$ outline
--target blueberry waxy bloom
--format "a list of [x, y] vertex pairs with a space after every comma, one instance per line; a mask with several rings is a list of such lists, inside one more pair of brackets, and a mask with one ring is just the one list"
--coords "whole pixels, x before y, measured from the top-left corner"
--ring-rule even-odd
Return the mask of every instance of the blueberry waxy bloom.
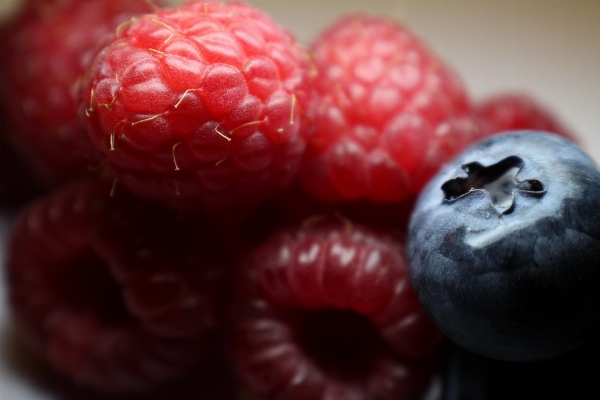
[[600, 182], [600, 172], [594, 162], [573, 143], [550, 134], [528, 131], [519, 131], [494, 136], [467, 149], [432, 179], [419, 198], [410, 221], [407, 249], [412, 283], [426, 311], [442, 331], [458, 344], [483, 355], [506, 360], [534, 360], [555, 356], [579, 345], [598, 329], [600, 321]]

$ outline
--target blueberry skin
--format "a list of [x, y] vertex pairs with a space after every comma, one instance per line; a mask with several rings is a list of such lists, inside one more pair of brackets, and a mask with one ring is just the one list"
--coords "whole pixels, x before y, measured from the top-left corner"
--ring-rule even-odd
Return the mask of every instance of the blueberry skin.
[[[457, 157], [430, 181], [419, 197], [409, 223], [407, 251], [411, 281], [422, 304], [438, 328], [457, 344], [476, 353], [497, 359], [515, 361], [538, 360], [559, 355], [581, 344], [597, 330], [600, 324], [600, 173], [592, 159], [571, 142], [550, 134], [531, 131], [517, 131], [494, 136], [476, 144]], [[469, 171], [485, 168], [479, 180], [501, 182], [507, 177], [497, 178], [495, 172], [505, 159], [522, 161], [518, 171], [505, 185], [476, 186], [475, 190], [468, 191], [468, 174], [463, 167], [470, 165]], [[501, 198], [496, 204], [492, 199], [499, 193]]]

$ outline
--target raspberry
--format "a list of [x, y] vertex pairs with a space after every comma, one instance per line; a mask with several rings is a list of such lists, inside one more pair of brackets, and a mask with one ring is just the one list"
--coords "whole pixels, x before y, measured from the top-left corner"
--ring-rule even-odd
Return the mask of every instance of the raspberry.
[[270, 399], [364, 399], [419, 398], [427, 384], [431, 371], [430, 356], [440, 343], [441, 335], [425, 315], [409, 284], [401, 241], [362, 226], [340, 222], [330, 222], [325, 224], [307, 225], [277, 234], [252, 253], [237, 275], [232, 312], [233, 350], [240, 376], [250, 391]]
[[474, 106], [474, 112], [487, 124], [487, 128], [491, 134], [511, 130], [539, 130], [557, 134], [571, 140], [576, 141], [576, 136], [568, 129], [564, 125], [551, 110], [544, 105], [540, 103], [533, 97], [524, 93], [501, 93], [483, 100]]
[[97, 164], [78, 117], [74, 87], [79, 77], [87, 67], [93, 51], [104, 36], [114, 31], [117, 25], [134, 14], [151, 11], [146, 0], [113, 1], [109, 0], [29, 0], [18, 15], [3, 28], [2, 37], [0, 84], [0, 103], [9, 117], [10, 129], [6, 130], [10, 141], [26, 159], [45, 186], [51, 186], [88, 173], [88, 165]]
[[192, 1], [176, 9], [164, 9], [126, 23], [95, 61], [83, 84], [81, 106], [90, 139], [106, 160], [118, 180], [140, 197], [156, 200], [173, 207], [222, 209], [255, 203], [290, 183], [298, 169], [306, 145], [300, 134], [304, 127], [309, 91], [307, 80], [309, 69], [308, 58], [289, 33], [261, 12], [245, 4]]
[[322, 34], [312, 46], [315, 66], [318, 72], [315, 83], [317, 93], [314, 108], [316, 128], [308, 133], [306, 162], [303, 166], [303, 179], [307, 189], [316, 197], [326, 200], [351, 200], [368, 199], [378, 202], [396, 202], [414, 195], [441, 165], [477, 138], [480, 133], [476, 124], [466, 129], [456, 129], [452, 120], [468, 118], [470, 104], [464, 89], [457, 76], [446, 66], [408, 30], [392, 21], [364, 16], [350, 16], [343, 19]]
[[57, 370], [81, 384], [110, 393], [145, 391], [177, 377], [199, 360], [204, 350], [206, 333], [218, 326], [228, 259], [218, 244], [225, 241], [198, 216], [186, 218], [156, 205], [141, 202], [119, 191], [113, 198], [109, 196], [109, 187], [95, 182], [79, 182], [35, 203], [23, 210], [15, 223], [8, 246], [7, 272], [11, 306], [16, 322], [27, 342]]

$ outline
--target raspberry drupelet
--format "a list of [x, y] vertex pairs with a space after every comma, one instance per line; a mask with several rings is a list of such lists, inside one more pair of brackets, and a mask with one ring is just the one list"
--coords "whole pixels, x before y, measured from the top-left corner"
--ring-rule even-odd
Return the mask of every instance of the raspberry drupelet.
[[343, 18], [319, 36], [312, 46], [315, 67], [318, 73], [315, 79], [315, 127], [307, 137], [307, 157], [302, 171], [304, 186], [317, 198], [332, 201], [369, 199], [378, 202], [397, 202], [415, 195], [440, 166], [480, 136], [479, 126], [470, 118], [470, 104], [466, 91], [457, 75], [407, 29], [393, 21], [380, 18], [357, 15]]
[[276, 234], [252, 254], [236, 274], [231, 316], [233, 353], [241, 379], [249, 391], [266, 399], [298, 399], [309, 400], [332, 399], [417, 399], [422, 395], [434, 369], [433, 357], [441, 342], [441, 335], [425, 314], [410, 286], [403, 254], [403, 244], [397, 238], [351, 222], [329, 221], [315, 224], [311, 223]]
[[9, 299], [16, 325], [26, 342], [55, 369], [80, 385], [113, 394], [148, 391], [167, 381], [177, 378], [199, 361], [207, 345], [206, 335], [220, 326], [223, 298], [226, 287], [229, 256], [219, 247], [224, 241], [216, 229], [197, 216], [186, 217], [160, 206], [143, 202], [120, 191], [109, 197], [110, 185], [88, 181], [73, 184], [50, 196], [37, 200], [21, 212], [10, 235], [7, 253], [7, 270]]
[[153, 11], [146, 0], [27, 0], [17, 15], [5, 23], [0, 32], [0, 106], [4, 111], [6, 124], [5, 128], [8, 141], [24, 158], [42, 185], [47, 188], [60, 184], [71, 179], [89, 174], [88, 167], [98, 165], [97, 158], [85, 135], [78, 115], [76, 101], [76, 82], [87, 68], [95, 49], [112, 34], [118, 25], [135, 15]]
[[304, 128], [310, 93], [308, 81], [310, 70], [309, 56], [290, 34], [262, 12], [244, 3], [230, 3], [191, 1], [178, 8], [167, 8], [130, 21], [119, 28], [115, 37], [96, 58], [82, 85], [80, 110], [86, 124], [89, 137], [119, 181], [142, 198], [155, 200], [176, 208], [229, 209], [253, 204], [288, 185], [297, 173], [306, 145], [300, 133]]

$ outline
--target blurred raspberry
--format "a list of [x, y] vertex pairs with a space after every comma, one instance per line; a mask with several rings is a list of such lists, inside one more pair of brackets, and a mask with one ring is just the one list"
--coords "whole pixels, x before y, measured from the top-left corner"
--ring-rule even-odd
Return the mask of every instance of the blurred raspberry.
[[0, 106], [4, 108], [8, 123], [6, 133], [10, 142], [32, 167], [43, 185], [49, 187], [88, 173], [88, 166], [95, 166], [97, 161], [85, 135], [77, 114], [75, 86], [77, 81], [88, 66], [94, 49], [122, 22], [135, 14], [151, 11], [147, 1], [143, 0], [116, 1], [112, 0], [27, 0], [17, 15], [4, 26], [0, 34], [3, 45], [0, 49]]
[[502, 93], [486, 98], [474, 106], [475, 112], [487, 125], [490, 134], [498, 133], [503, 131], [527, 129], [540, 130], [557, 134], [573, 141], [577, 141], [577, 136], [567, 128], [553, 111], [530, 95], [523, 93]]
[[[323, 200], [354, 200], [367, 199], [378, 202], [396, 202], [415, 195], [436, 170], [458, 152], [477, 139], [480, 134], [477, 124], [469, 122], [470, 105], [464, 88], [458, 77], [431, 51], [417, 38], [404, 27], [386, 19], [361, 16], [351, 16], [343, 19], [324, 32], [313, 44], [312, 51], [318, 75], [315, 80], [317, 94], [315, 103], [316, 127], [308, 136], [307, 159], [302, 171], [304, 184], [313, 195]], [[467, 122], [452, 122], [463, 119]]]
[[432, 357], [441, 341], [441, 335], [423, 311], [409, 283], [401, 241], [393, 237], [347, 221], [318, 223], [308, 221], [305, 225], [278, 233], [256, 250], [237, 273], [232, 312], [233, 350], [239, 373], [248, 390], [264, 399], [309, 400], [334, 399], [419, 399], [425, 389], [433, 371]]
[[9, 298], [16, 324], [27, 343], [61, 373], [72, 378], [76, 383], [110, 393], [142, 392], [178, 377], [199, 361], [206, 347], [206, 334], [220, 325], [227, 272], [231, 259], [221, 244], [226, 242], [218, 231], [198, 216], [183, 216], [153, 204], [144, 203], [125, 194], [122, 190], [110, 197], [110, 187], [93, 182], [81, 182], [67, 187], [49, 197], [40, 199], [22, 211], [15, 223], [8, 243], [7, 266]]

